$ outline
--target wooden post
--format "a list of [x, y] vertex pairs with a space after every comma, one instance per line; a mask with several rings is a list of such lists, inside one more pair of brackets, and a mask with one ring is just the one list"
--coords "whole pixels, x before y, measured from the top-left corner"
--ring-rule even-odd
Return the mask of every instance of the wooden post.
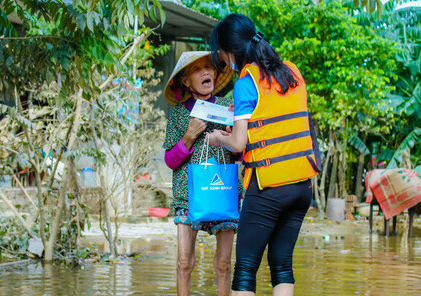
[[385, 217], [384, 219], [385, 231], [385, 235], [387, 239], [389, 236], [389, 232], [390, 224], [388, 219], [387, 221]]
[[396, 228], [397, 220], [397, 216], [394, 216], [393, 218], [392, 231], [392, 235], [396, 235]]
[[372, 234], [373, 228], [373, 206], [374, 208], [373, 202], [374, 202], [373, 200], [370, 204], [369, 220], [369, 233]]
[[413, 206], [412, 208], [408, 209], [409, 219], [409, 231], [408, 236], [411, 237], [412, 237], [413, 233], [413, 223], [415, 211]]

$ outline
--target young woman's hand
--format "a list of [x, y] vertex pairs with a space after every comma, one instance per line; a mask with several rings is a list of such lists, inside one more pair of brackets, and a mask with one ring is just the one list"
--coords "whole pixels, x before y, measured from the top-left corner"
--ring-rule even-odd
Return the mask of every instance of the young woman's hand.
[[247, 135], [248, 121], [249, 120], [245, 119], [235, 121], [231, 132], [224, 131], [220, 130], [214, 130], [210, 135], [210, 145], [215, 146], [223, 146], [232, 152], [241, 152], [245, 149], [247, 141]]
[[234, 103], [232, 103], [228, 106], [228, 110], [233, 112], [234, 110]]
[[186, 132], [183, 138], [183, 142], [187, 149], [190, 150], [194, 143], [197, 137], [205, 131], [208, 123], [207, 122], [197, 118], [191, 118]]
[[[234, 103], [232, 103], [228, 106], [228, 110], [233, 112], [234, 110]], [[232, 133], [232, 129], [231, 126], [226, 126], [226, 130], [228, 133]]]
[[219, 139], [219, 137], [224, 136], [230, 135], [229, 134], [229, 133], [225, 131], [221, 130], [214, 130], [213, 132], [208, 134], [209, 140], [209, 145], [211, 146], [218, 147], [222, 145], [222, 144]]

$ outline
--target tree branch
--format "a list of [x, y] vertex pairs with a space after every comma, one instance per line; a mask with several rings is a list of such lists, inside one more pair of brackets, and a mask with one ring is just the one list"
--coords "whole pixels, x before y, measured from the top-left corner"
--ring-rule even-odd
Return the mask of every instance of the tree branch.
[[[140, 43], [146, 39], [150, 34], [152, 31], [156, 30], [159, 26], [149, 31], [148, 34], [146, 34], [144, 33], [137, 37], [136, 38], [133, 43], [129, 50], [124, 56], [121, 61], [121, 64], [124, 64], [130, 56]], [[102, 90], [104, 90], [109, 83], [111, 82], [114, 77], [114, 74], [111, 74], [107, 79], [99, 88]]]
[[[62, 213], [65, 205], [68, 183], [69, 180], [68, 175], [68, 171], [70, 160], [65, 161], [64, 169], [61, 186], [59, 193], [58, 202], [58, 207], [55, 218], [53, 221], [51, 228], [50, 237], [47, 244], [45, 248], [45, 261], [51, 261], [53, 256], [54, 243], [55, 244], [60, 226]], [[79, 89], [78, 95], [77, 97], [75, 115], [69, 138], [68, 151], [72, 151], [75, 144], [77, 132], [80, 124], [83, 97], [82, 96], [83, 89]]]
[[63, 41], [70, 43], [74, 43], [72, 40], [60, 37], [55, 36], [43, 35], [42, 36], [38, 36], [22, 37], [0, 37], [0, 40], [23, 40], [40, 39], [55, 39]]

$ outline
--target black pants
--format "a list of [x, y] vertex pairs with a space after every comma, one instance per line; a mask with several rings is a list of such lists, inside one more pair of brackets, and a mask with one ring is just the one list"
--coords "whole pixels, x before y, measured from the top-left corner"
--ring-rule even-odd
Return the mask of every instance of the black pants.
[[236, 260], [232, 290], [237, 291], [256, 291], [256, 274], [266, 247], [268, 244], [268, 261], [271, 272], [271, 280], [273, 287], [281, 283], [295, 283], [292, 268], [292, 262], [293, 250], [305, 215], [310, 205], [312, 198], [311, 180], [308, 180], [293, 184], [267, 188], [260, 190], [254, 172], [245, 196], [240, 216], [236, 249]]

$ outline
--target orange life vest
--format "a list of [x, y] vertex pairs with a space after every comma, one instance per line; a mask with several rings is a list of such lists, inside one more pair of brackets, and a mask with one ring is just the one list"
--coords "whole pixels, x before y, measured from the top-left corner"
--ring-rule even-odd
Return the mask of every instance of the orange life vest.
[[309, 124], [310, 118], [307, 106], [307, 96], [305, 83], [298, 69], [293, 63], [283, 61], [295, 74], [298, 84], [297, 88], [291, 88], [283, 95], [276, 91], [281, 89], [276, 80], [272, 78], [270, 87], [266, 78], [262, 80], [259, 67], [248, 63], [241, 71], [240, 78], [248, 74], [252, 77], [258, 93], [258, 102], [248, 122], [248, 143], [244, 152], [245, 172], [243, 182], [244, 187], [248, 188], [253, 169], [255, 169], [259, 188], [273, 187], [305, 180], [317, 175], [318, 170], [313, 149], [313, 143]]

